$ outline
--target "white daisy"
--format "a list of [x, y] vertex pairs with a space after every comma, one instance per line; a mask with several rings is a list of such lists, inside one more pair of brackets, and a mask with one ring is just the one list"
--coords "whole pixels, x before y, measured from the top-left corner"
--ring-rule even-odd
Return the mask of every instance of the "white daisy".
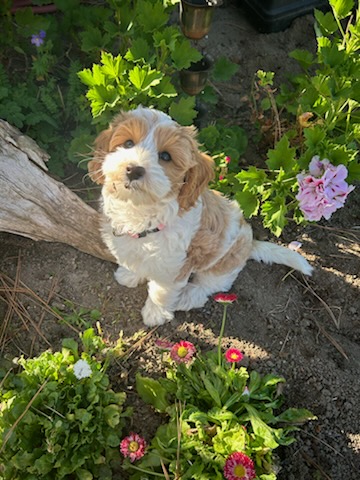
[[76, 378], [80, 380], [91, 376], [92, 372], [91, 368], [89, 364], [86, 360], [80, 359], [75, 363], [73, 368]]

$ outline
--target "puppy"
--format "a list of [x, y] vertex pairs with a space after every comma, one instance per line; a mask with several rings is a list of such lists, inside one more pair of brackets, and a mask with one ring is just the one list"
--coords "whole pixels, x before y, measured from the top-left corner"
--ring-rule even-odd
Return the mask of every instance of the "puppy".
[[160, 325], [173, 319], [175, 311], [202, 307], [212, 293], [228, 291], [248, 259], [286, 265], [307, 275], [311, 275], [312, 267], [300, 254], [275, 244], [253, 240], [251, 227], [247, 224], [237, 203], [227, 199], [207, 186], [214, 176], [214, 162], [209, 156], [199, 151], [194, 128], [180, 126], [167, 115], [157, 110], [139, 107], [135, 110], [118, 115], [107, 130], [103, 131], [96, 140], [94, 158], [89, 163], [89, 174], [93, 181], [102, 185], [102, 195], [104, 219], [102, 230], [103, 238], [119, 265], [114, 277], [120, 284], [132, 288], [143, 282], [148, 281], [148, 297], [142, 311], [143, 322], [149, 326]]

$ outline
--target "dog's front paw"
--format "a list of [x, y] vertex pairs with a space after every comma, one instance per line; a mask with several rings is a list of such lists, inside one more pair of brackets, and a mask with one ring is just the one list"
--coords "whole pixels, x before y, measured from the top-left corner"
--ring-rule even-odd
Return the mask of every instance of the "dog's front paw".
[[137, 287], [139, 284], [143, 282], [143, 279], [139, 277], [133, 272], [125, 268], [126, 267], [119, 266], [114, 275], [117, 282], [121, 285], [131, 288]]
[[142, 314], [143, 320], [145, 325], [149, 326], [153, 326], [162, 325], [166, 323], [171, 321], [174, 317], [174, 313], [169, 311], [164, 308], [154, 304], [150, 298], [148, 298], [142, 310]]

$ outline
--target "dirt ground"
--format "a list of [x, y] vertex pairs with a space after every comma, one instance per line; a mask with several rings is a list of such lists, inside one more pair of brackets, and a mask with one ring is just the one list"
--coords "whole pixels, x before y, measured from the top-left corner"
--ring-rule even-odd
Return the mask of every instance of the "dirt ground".
[[[232, 291], [238, 295], [238, 302], [229, 308], [223, 347], [233, 345], [244, 351], [247, 366], [265, 373], [278, 373], [287, 379], [285, 391], [287, 406], [308, 408], [319, 418], [302, 427], [294, 444], [279, 451], [280, 467], [279, 480], [360, 480], [360, 251], [360, 196], [358, 187], [350, 196], [345, 208], [335, 213], [331, 220], [302, 228], [288, 226], [279, 240], [274, 238], [254, 221], [254, 229], [262, 238], [287, 244], [295, 240], [302, 242], [301, 253], [315, 266], [315, 272], [309, 280], [296, 273], [288, 275], [287, 268], [249, 262], [235, 283]], [[80, 306], [101, 311], [101, 325], [105, 337], [115, 341], [121, 329], [127, 339], [143, 328], [140, 311], [146, 297], [146, 286], [130, 290], [118, 285], [113, 278], [114, 265], [89, 256], [62, 244], [38, 243], [2, 232], [0, 236], [0, 271], [12, 279], [18, 274], [21, 281], [46, 302], [65, 313]], [[247, 22], [240, 2], [216, 10], [209, 37], [200, 43], [212, 57], [225, 55], [240, 64], [240, 70], [233, 82], [222, 89], [223, 96], [216, 114], [233, 119], [250, 132], [248, 98], [253, 76], [258, 69], [270, 70], [282, 77], [295, 68], [287, 53], [296, 48], [314, 49], [315, 44], [312, 14], [298, 19], [284, 32], [262, 35]], [[114, 366], [110, 373], [116, 388], [124, 389], [137, 409], [132, 427], [149, 439], [158, 424], [151, 410], [137, 401], [133, 390], [135, 371], [150, 372], [160, 369], [152, 342], [159, 337], [176, 341], [182, 339], [190, 340], [202, 349], [212, 348], [217, 342], [222, 314], [221, 306], [210, 300], [204, 308], [187, 313], [177, 313], [175, 320], [151, 333], [122, 365]], [[22, 297], [23, 304], [30, 319], [24, 324], [13, 316], [6, 329], [0, 329], [5, 335], [3, 356], [9, 358], [21, 354], [36, 354], [51, 345], [58, 349], [62, 338], [77, 335], [73, 330], [46, 313], [33, 299]], [[256, 162], [262, 153], [252, 143], [243, 158], [246, 163]], [[0, 302], [0, 318], [6, 314], [6, 302]]]

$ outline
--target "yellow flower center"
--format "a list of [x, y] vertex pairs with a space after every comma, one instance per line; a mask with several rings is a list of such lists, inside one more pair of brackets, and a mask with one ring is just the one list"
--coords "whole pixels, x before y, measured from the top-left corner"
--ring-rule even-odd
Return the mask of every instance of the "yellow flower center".
[[139, 449], [139, 445], [138, 442], [134, 441], [131, 441], [129, 444], [129, 449], [131, 452], [135, 452]]
[[188, 353], [188, 349], [186, 347], [182, 346], [180, 346], [177, 351], [177, 353], [180, 358], [185, 358]]
[[231, 355], [231, 359], [236, 360], [238, 359], [238, 354], [236, 353], [232, 353]]
[[246, 475], [246, 470], [244, 466], [239, 464], [240, 465], [236, 465], [233, 472], [235, 476], [241, 479], [242, 478]]

